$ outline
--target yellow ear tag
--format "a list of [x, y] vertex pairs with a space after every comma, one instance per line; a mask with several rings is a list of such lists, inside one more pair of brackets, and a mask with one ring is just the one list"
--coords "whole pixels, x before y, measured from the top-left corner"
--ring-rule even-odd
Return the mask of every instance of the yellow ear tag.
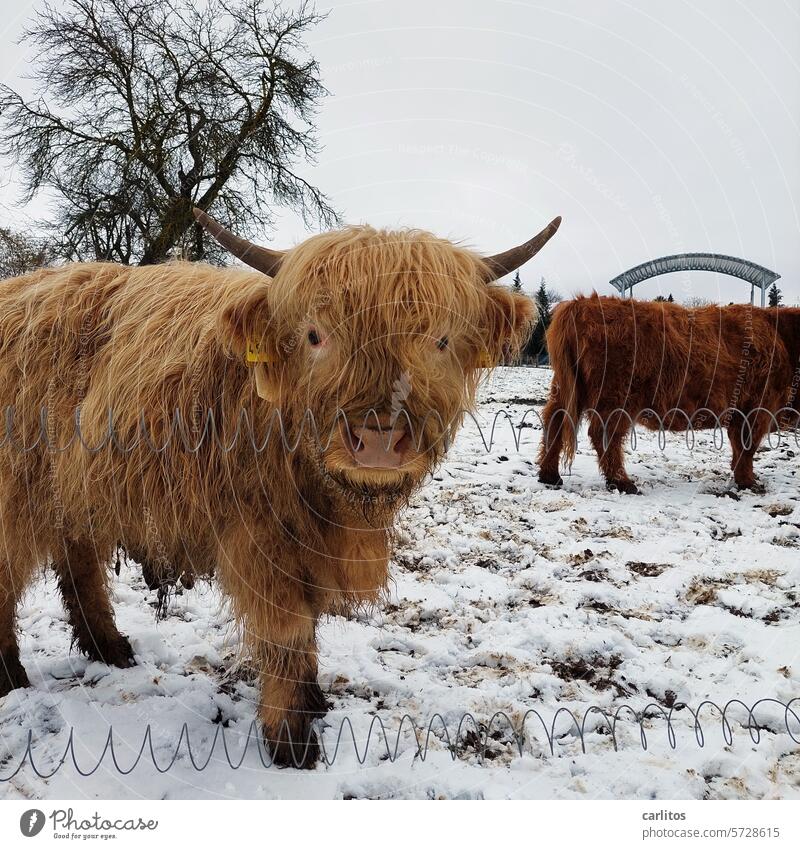
[[488, 350], [484, 349], [479, 353], [478, 357], [477, 366], [481, 368], [490, 368], [494, 366], [494, 361], [490, 354]]
[[245, 359], [248, 364], [261, 363], [270, 363], [271, 359], [268, 353], [262, 353], [259, 348], [258, 344], [253, 342], [248, 337], [246, 345]]

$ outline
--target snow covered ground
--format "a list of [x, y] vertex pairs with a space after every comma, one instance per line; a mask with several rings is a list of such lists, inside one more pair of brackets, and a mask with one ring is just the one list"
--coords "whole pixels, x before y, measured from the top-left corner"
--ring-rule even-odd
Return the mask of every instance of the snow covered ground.
[[[402, 518], [389, 607], [359, 621], [329, 620], [320, 627], [321, 683], [334, 704], [323, 739], [331, 755], [342, 720], [349, 719], [364, 765], [360, 764], [346, 726], [334, 764], [308, 772], [263, 768], [252, 746], [240, 769], [230, 768], [219, 745], [207, 769], [195, 771], [183, 746], [173, 768], [161, 775], [147, 757], [129, 775], [120, 775], [108, 758], [92, 776], [82, 778], [70, 761], [50, 779], [38, 778], [28, 765], [8, 781], [31, 730], [38, 769], [52, 772], [74, 726], [76, 758], [84, 771], [95, 764], [113, 724], [119, 765], [125, 770], [135, 757], [149, 722], [157, 761], [168, 763], [186, 722], [197, 761], [205, 761], [213, 735], [223, 729], [235, 762], [254, 716], [256, 690], [249, 676], [231, 668], [236, 646], [216, 591], [203, 585], [175, 597], [166, 620], [154, 621], [155, 600], [134, 564], [125, 565], [113, 586], [118, 622], [133, 644], [139, 666], [127, 671], [111, 669], [70, 652], [66, 619], [51, 579], [41, 581], [21, 608], [22, 654], [33, 685], [0, 701], [0, 795], [8, 798], [465, 797], [581, 798], [800, 798], [800, 749], [786, 732], [783, 708], [766, 702], [756, 710], [760, 739], [756, 745], [743, 727], [748, 714], [740, 705], [729, 710], [733, 742], [727, 745], [718, 711], [706, 706], [700, 711], [704, 746], [699, 746], [689, 709], [673, 712], [674, 750], [663, 718], [652, 708], [644, 723], [647, 751], [631, 712], [621, 711], [616, 728], [617, 749], [600, 714], [589, 713], [584, 730], [585, 754], [568, 709], [581, 721], [587, 709], [676, 705], [776, 699], [784, 703], [800, 695], [800, 447], [790, 439], [757, 455], [757, 470], [767, 487], [764, 495], [734, 493], [727, 447], [716, 451], [708, 434], [689, 452], [681, 435], [670, 435], [662, 452], [655, 435], [642, 433], [628, 464], [643, 494], [629, 497], [605, 491], [586, 437], [562, 491], [548, 490], [536, 481], [533, 460], [541, 432], [530, 414], [517, 452], [509, 423], [499, 420], [491, 453], [484, 452], [477, 427], [468, 422], [443, 468]], [[550, 374], [542, 369], [501, 369], [483, 390], [479, 419], [489, 428], [497, 411], [508, 410], [515, 422], [545, 400]], [[484, 723], [501, 711], [526, 730], [521, 756], [503, 719], [477, 734], [466, 724], [455, 753], [442, 736], [443, 721], [453, 738], [465, 710]], [[419, 723], [421, 743], [435, 714], [425, 759], [420, 757], [405, 714]], [[368, 728], [377, 715], [390, 732], [391, 759], [378, 732], [365, 750]], [[552, 755], [544, 728], [554, 731]], [[798, 718], [790, 724], [800, 738]]]

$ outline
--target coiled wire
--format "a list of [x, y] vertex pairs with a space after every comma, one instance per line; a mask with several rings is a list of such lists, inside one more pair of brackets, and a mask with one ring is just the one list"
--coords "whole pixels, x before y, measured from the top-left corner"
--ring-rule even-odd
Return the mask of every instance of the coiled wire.
[[[395, 729], [388, 728], [380, 716], [373, 716], [361, 748], [350, 717], [341, 718], [333, 747], [326, 746], [324, 736], [320, 741], [320, 761], [327, 766], [333, 765], [344, 749], [351, 747], [360, 766], [367, 761], [375, 737], [382, 749], [381, 758], [393, 763], [409, 753], [407, 749], [401, 750], [401, 739], [405, 731], [414, 737], [413, 755], [424, 762], [431, 749], [432, 738], [436, 739], [438, 752], [443, 744], [453, 761], [466, 754], [475, 755], [483, 765], [488, 754], [496, 751], [498, 733], [508, 736], [504, 743], [521, 757], [532, 752], [533, 735], [526, 730], [530, 720], [545, 734], [550, 756], [556, 756], [556, 742], [568, 735], [579, 737], [582, 754], [587, 754], [587, 723], [598, 715], [615, 751], [619, 751], [617, 725], [627, 719], [638, 725], [640, 747], [646, 752], [649, 745], [645, 723], [654, 718], [664, 719], [668, 744], [673, 751], [677, 746], [675, 715], [687, 710], [697, 747], [706, 745], [703, 712], [719, 713], [720, 728], [725, 745], [732, 745], [734, 737], [732, 711], [744, 711], [743, 726], [756, 746], [766, 725], [756, 719], [756, 712], [768, 706], [780, 709], [785, 732], [795, 744], [800, 744], [800, 695], [785, 702], [772, 698], [757, 699], [750, 707], [740, 699], [731, 699], [721, 707], [712, 700], [704, 700], [695, 708], [686, 703], [676, 702], [670, 708], [652, 701], [641, 711], [625, 703], [613, 711], [597, 706], [587, 707], [582, 714], [560, 706], [548, 722], [537, 709], [528, 709], [517, 723], [506, 712], [498, 711], [486, 720], [480, 720], [470, 712], [465, 712], [453, 728], [440, 712], [433, 714], [426, 724], [405, 713]], [[224, 760], [214, 762], [226, 764], [234, 771], [242, 768], [250, 751], [254, 748], [262, 768], [272, 768], [274, 763], [263, 741], [257, 721], [252, 720], [239, 754], [233, 752], [223, 725], [217, 724], [207, 752], [201, 753], [193, 743], [188, 725], [184, 723], [173, 750], [165, 759], [157, 757], [151, 724], [147, 724], [136, 754], [126, 763], [118, 754], [113, 725], [109, 726], [101, 752], [90, 765], [81, 764], [76, 754], [77, 732], [71, 727], [63, 753], [51, 770], [44, 769], [37, 763], [33, 731], [28, 730], [25, 750], [16, 759], [10, 751], [2, 758], [5, 763], [15, 760], [16, 766], [0, 772], [0, 784], [12, 781], [26, 766], [39, 778], [47, 780], [69, 764], [79, 776], [88, 777], [109, 766], [122, 776], [128, 776], [144, 762], [163, 774], [173, 769], [180, 759], [198, 772], [206, 770], [221, 750]], [[299, 751], [294, 763], [299, 767], [311, 742], [312, 729], [308, 738], [297, 742]], [[571, 721], [569, 730], [556, 733], [556, 725], [565, 717]], [[291, 741], [289, 729], [284, 724], [283, 739]]]
[[[322, 451], [327, 450], [338, 431], [340, 422], [354, 424], [341, 409], [336, 412], [333, 425], [326, 432], [319, 428], [313, 411], [307, 408], [301, 418], [295, 437], [290, 438], [280, 410], [275, 408], [270, 414], [266, 428], [257, 434], [247, 409], [240, 410], [232, 433], [226, 436], [221, 432], [214, 410], [208, 409], [188, 427], [181, 410], [176, 409], [170, 417], [168, 428], [159, 440], [154, 439], [144, 410], [139, 412], [136, 437], [126, 443], [121, 439], [115, 426], [113, 409], [108, 410], [105, 431], [99, 441], [90, 442], [84, 435], [80, 407], [76, 407], [72, 420], [72, 435], [59, 445], [52, 437], [53, 428], [45, 405], [39, 409], [39, 435], [29, 444], [22, 443], [14, 434], [15, 406], [7, 405], [4, 409], [5, 432], [0, 439], [0, 448], [7, 446], [24, 453], [40, 449], [58, 453], [68, 450], [77, 442], [88, 452], [95, 453], [111, 448], [124, 454], [143, 446], [160, 455], [175, 445], [186, 453], [195, 454], [211, 443], [226, 453], [237, 449], [240, 439], [245, 439], [256, 453], [262, 453], [273, 439], [280, 439], [284, 452], [294, 453], [308, 435]], [[704, 407], [690, 413], [675, 407], [662, 415], [647, 407], [634, 414], [622, 408], [613, 409], [604, 417], [595, 409], [587, 409], [576, 422], [567, 410], [557, 410], [560, 426], [579, 431], [582, 418], [600, 421], [603, 427], [603, 444], [607, 444], [609, 422], [615, 430], [625, 420], [630, 430], [628, 437], [632, 449], [636, 449], [640, 437], [636, 424], [648, 420], [647, 431], [657, 433], [659, 450], [665, 451], [668, 433], [682, 432], [688, 450], [694, 449], [697, 431], [711, 432], [713, 448], [723, 449], [725, 431], [738, 419], [741, 423], [741, 439], [745, 449], [751, 448], [754, 423], [759, 415], [768, 416], [770, 427], [765, 439], [769, 447], [776, 447], [782, 437], [787, 437], [800, 447], [800, 410], [788, 406], [776, 411], [758, 407], [748, 412], [732, 407], [718, 413]], [[488, 422], [482, 423], [473, 411], [467, 410], [462, 414], [476, 427], [484, 452], [489, 453], [496, 443], [499, 423], [507, 424], [515, 447], [519, 452], [524, 428], [544, 430], [543, 438], [548, 443], [551, 435], [544, 424], [540, 410], [530, 406], [519, 415], [504, 409], [496, 412]], [[371, 409], [364, 416], [363, 425], [391, 434], [402, 428], [419, 450], [428, 422], [435, 421], [440, 431], [446, 428], [438, 411], [431, 410], [416, 424], [406, 410], [399, 410], [390, 427], [381, 426], [378, 411]], [[685, 427], [675, 427], [675, 419], [684, 420]], [[385, 451], [390, 450], [391, 440], [387, 440]]]

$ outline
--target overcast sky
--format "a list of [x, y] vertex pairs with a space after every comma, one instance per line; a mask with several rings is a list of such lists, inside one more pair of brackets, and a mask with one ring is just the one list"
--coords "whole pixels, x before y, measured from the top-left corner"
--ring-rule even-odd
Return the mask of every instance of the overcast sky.
[[[800, 304], [800, 3], [796, 0], [768, 0], [759, 4], [734, 0], [544, 0], [367, 0], [318, 5], [331, 13], [309, 39], [332, 95], [324, 101], [319, 123], [324, 152], [310, 175], [351, 221], [384, 226], [417, 226], [494, 253], [527, 238], [558, 213], [565, 218], [559, 235], [521, 272], [527, 289], [534, 289], [542, 275], [565, 296], [593, 290], [609, 294], [608, 279], [645, 259], [686, 251], [711, 251], [744, 257], [779, 272], [786, 301]], [[698, 273], [663, 276], [638, 285], [640, 298], [673, 292], [677, 300], [699, 295], [724, 302], [748, 300], [749, 286], [733, 278]], [[0, 77], [18, 86], [26, 61], [14, 42], [35, 4], [16, 0], [12, 17], [4, 0], [5, 21], [0, 44]], [[283, 248], [308, 235], [294, 215], [283, 215], [271, 243]], [[0, 221], [23, 220], [13, 206], [13, 169], [0, 196]]]

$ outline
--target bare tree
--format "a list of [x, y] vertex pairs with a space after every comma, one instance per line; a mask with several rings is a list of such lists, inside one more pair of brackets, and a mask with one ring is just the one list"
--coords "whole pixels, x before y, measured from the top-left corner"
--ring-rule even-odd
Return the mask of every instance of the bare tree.
[[23, 275], [50, 262], [53, 257], [51, 248], [44, 239], [16, 232], [4, 227], [0, 227], [0, 279]]
[[690, 296], [683, 301], [683, 305], [689, 308], [700, 308], [714, 304], [714, 302], [708, 299], [698, 296]]
[[69, 259], [112, 259], [124, 263], [154, 263], [176, 255], [203, 259], [210, 251], [191, 215], [192, 204], [211, 211], [221, 221], [251, 235], [271, 224], [274, 205], [287, 205], [299, 211], [306, 222], [334, 223], [338, 218], [325, 195], [297, 172], [299, 162], [314, 162], [318, 151], [314, 121], [320, 100], [325, 96], [317, 61], [308, 55], [303, 36], [322, 19], [306, 1], [292, 11], [265, 0], [210, 0], [201, 6], [190, 0], [67, 0], [58, 7], [45, 6], [23, 37], [38, 48], [33, 70], [38, 96], [29, 102], [7, 86], [0, 86], [0, 153], [22, 164], [28, 200], [44, 187], [56, 192], [55, 228], [63, 238], [62, 254]]

